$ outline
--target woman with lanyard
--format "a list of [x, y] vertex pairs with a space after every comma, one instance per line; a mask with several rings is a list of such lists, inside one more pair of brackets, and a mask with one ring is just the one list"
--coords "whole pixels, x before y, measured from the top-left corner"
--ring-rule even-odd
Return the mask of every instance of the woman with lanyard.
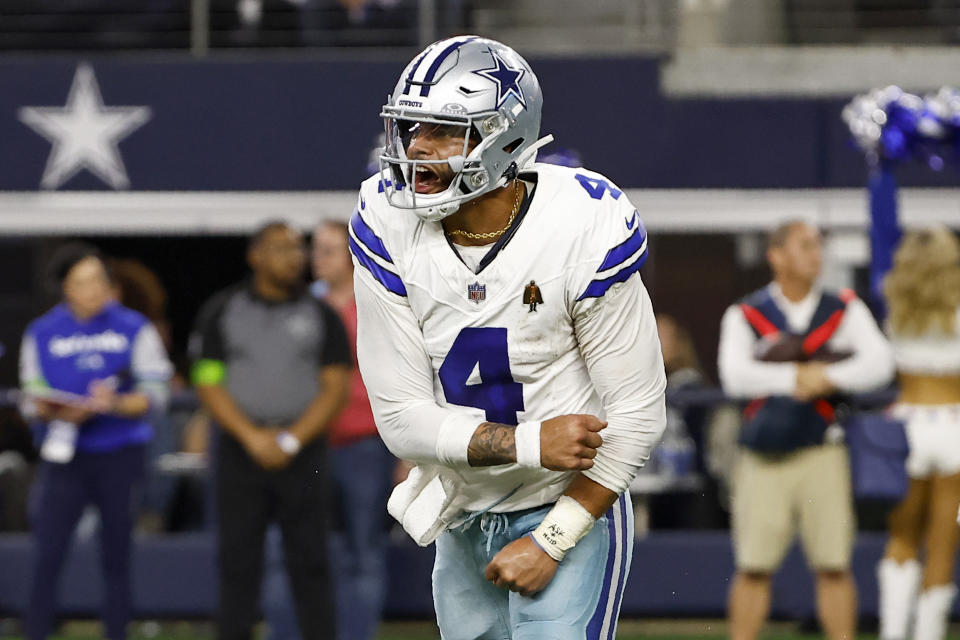
[[20, 372], [24, 415], [33, 422], [42, 460], [32, 498], [32, 521], [35, 545], [32, 588], [25, 623], [27, 639], [38, 640], [50, 636], [56, 611], [57, 585], [72, 534], [85, 508], [92, 503], [98, 508], [105, 601], [104, 608], [105, 637], [114, 640], [125, 638], [130, 614], [130, 562], [134, 488], [144, 473], [144, 448], [153, 435], [147, 414], [165, 408], [172, 367], [155, 327], [142, 315], [117, 303], [112, 297], [109, 277], [104, 262], [94, 247], [73, 244], [60, 251], [51, 265], [62, 289], [62, 302], [29, 324], [21, 343]]
[[[906, 463], [910, 481], [908, 493], [889, 516], [889, 541], [878, 571], [880, 591], [880, 637], [884, 640], [942, 640], [946, 635], [950, 609], [957, 592], [954, 582], [954, 567], [960, 532], [955, 520], [960, 502], [960, 243], [950, 229], [940, 228], [909, 232], [895, 254], [894, 265], [884, 284], [889, 311], [888, 330], [899, 375], [900, 393], [892, 412], [905, 423], [910, 450]], [[918, 561], [921, 545], [925, 547], [925, 566]]]

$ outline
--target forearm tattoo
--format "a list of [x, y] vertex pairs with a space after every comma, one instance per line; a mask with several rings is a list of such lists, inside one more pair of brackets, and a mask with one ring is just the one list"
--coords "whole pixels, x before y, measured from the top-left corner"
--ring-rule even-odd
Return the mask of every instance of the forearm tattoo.
[[474, 433], [468, 447], [468, 462], [470, 466], [477, 467], [498, 465], [516, 462], [515, 430], [514, 426], [496, 423], [486, 422], [480, 425]]

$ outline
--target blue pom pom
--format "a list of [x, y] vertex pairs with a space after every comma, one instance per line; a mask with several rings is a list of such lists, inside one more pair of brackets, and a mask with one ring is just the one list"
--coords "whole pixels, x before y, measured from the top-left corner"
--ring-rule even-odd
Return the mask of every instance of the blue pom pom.
[[853, 139], [865, 154], [870, 163], [896, 164], [914, 158], [923, 162], [932, 169], [939, 171], [944, 165], [944, 159], [948, 152], [952, 157], [960, 157], [960, 91], [946, 86], [924, 98], [902, 91], [899, 87], [890, 86], [857, 96], [843, 109], [843, 118], [850, 129]]

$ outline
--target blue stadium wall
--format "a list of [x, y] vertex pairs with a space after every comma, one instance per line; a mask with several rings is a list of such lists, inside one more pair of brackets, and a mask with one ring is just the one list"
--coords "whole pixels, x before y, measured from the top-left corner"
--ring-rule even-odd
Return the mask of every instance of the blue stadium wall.
[[[89, 57], [107, 105], [148, 105], [153, 119], [120, 143], [133, 190], [305, 190], [354, 188], [364, 176], [368, 154], [381, 127], [379, 109], [403, 67], [404, 60], [246, 60], [129, 59]], [[657, 59], [645, 58], [533, 59], [545, 96], [543, 132], [553, 132], [559, 145], [579, 150], [587, 166], [605, 174], [623, 187], [684, 188], [807, 188], [863, 186], [866, 176], [861, 154], [851, 147], [839, 115], [844, 101], [823, 99], [671, 99], [660, 94]], [[16, 118], [21, 106], [63, 106], [79, 59], [6, 59], [0, 67], [0, 190], [37, 190], [51, 145]], [[905, 169], [901, 175], [904, 185], [931, 186], [956, 184], [953, 173], [939, 174], [918, 167]], [[103, 189], [103, 182], [83, 171], [61, 187], [65, 189]]]
[[[633, 562], [622, 604], [624, 617], [665, 616], [723, 616], [733, 565], [729, 535], [719, 532], [655, 532], [635, 545]], [[134, 562], [134, 606], [137, 617], [208, 618], [214, 613], [217, 599], [214, 536], [200, 533], [137, 539]], [[430, 575], [434, 549], [422, 549], [402, 538], [392, 543], [388, 560], [390, 580], [386, 605], [388, 617], [432, 618]], [[66, 567], [61, 587], [63, 612], [75, 615], [97, 616], [102, 592], [96, 543], [89, 539], [75, 546]], [[0, 615], [18, 615], [26, 605], [30, 578], [29, 563], [32, 550], [28, 537], [21, 535], [0, 536]], [[814, 615], [813, 583], [797, 547], [789, 555], [774, 582], [772, 612], [775, 617], [798, 619]], [[854, 555], [853, 568], [859, 591], [860, 615], [875, 616], [877, 609], [876, 563], [882, 555], [884, 535], [875, 533], [861, 533]], [[954, 603], [954, 615], [960, 615], [960, 603]]]

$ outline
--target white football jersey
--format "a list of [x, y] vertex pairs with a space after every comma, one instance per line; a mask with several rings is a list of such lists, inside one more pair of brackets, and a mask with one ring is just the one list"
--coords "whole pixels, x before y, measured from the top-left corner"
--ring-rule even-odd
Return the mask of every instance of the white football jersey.
[[358, 356], [382, 438], [396, 455], [420, 462], [443, 464], [460, 478], [456, 507], [468, 511], [513, 511], [553, 502], [563, 493], [573, 474], [510, 464], [488, 467], [469, 467], [465, 451], [476, 426], [485, 421], [511, 424], [543, 420], [566, 414], [592, 414], [611, 422], [601, 434], [605, 441], [588, 476], [619, 493], [624, 491], [660, 436], [664, 423], [664, 372], [652, 309], [638, 272], [647, 255], [646, 233], [639, 215], [624, 193], [598, 173], [537, 163], [519, 176], [527, 183], [527, 199], [510, 231], [491, 248], [474, 273], [447, 239], [440, 223], [425, 223], [411, 213], [388, 206], [378, 175], [364, 181], [350, 227], [350, 247], [354, 256], [358, 311]]

